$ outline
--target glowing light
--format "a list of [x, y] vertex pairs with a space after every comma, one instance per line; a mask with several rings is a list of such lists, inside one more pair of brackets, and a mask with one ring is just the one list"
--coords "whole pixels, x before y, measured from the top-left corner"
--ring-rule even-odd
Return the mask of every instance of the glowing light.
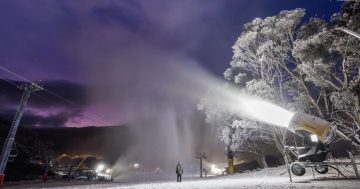
[[106, 175], [107, 174], [110, 174], [112, 170], [108, 168], [108, 169], [105, 170]]
[[289, 124], [294, 113], [293, 113], [282, 108], [278, 106], [268, 102], [256, 99], [245, 99], [241, 101], [246, 114], [249, 116], [261, 121], [274, 125], [284, 127], [288, 127]]
[[312, 134], [313, 135], [310, 135], [312, 143], [313, 142], [318, 142], [318, 136], [314, 134]]
[[103, 164], [99, 164], [96, 169], [96, 172], [100, 172], [104, 170], [105, 169], [105, 165]]
[[139, 166], [139, 163], [134, 163], [133, 166], [135, 169], [139, 168], [140, 164]]
[[210, 170], [212, 174], [218, 174], [218, 175], [222, 173], [222, 170], [218, 168], [217, 168], [215, 164], [213, 164], [212, 163], [211, 168]]

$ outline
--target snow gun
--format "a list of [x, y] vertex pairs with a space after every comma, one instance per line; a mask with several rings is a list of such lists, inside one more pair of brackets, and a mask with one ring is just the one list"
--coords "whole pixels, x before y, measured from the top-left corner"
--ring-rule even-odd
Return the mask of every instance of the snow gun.
[[289, 124], [288, 126], [288, 130], [294, 133], [302, 136], [305, 134], [313, 134], [309, 136], [313, 142], [317, 142], [319, 140], [326, 146], [328, 146], [336, 136], [336, 130], [337, 128], [335, 122], [329, 122], [320, 118], [310, 115], [302, 113], [295, 113], [291, 119]]
[[346, 136], [340, 132], [337, 132], [337, 127], [335, 122], [330, 122], [314, 116], [302, 113], [296, 113], [291, 116], [287, 129], [291, 132], [303, 138], [300, 148], [297, 143], [298, 140], [294, 137], [295, 146], [285, 146], [285, 158], [287, 166], [290, 179], [292, 182], [290, 171], [297, 176], [303, 176], [305, 173], [305, 168], [309, 167], [321, 174], [326, 174], [330, 168], [332, 168], [344, 176], [336, 166], [339, 165], [346, 165], [344, 166], [352, 165], [357, 176], [359, 178], [357, 167], [352, 152], [348, 151], [350, 162], [340, 162], [330, 161], [329, 148], [331, 143], [337, 134], [342, 138], [356, 145], [360, 145], [360, 128], [348, 136]]
[[318, 173], [323, 174], [328, 173], [328, 166], [324, 162], [327, 158], [329, 151], [329, 146], [335, 137], [337, 128], [335, 122], [329, 122], [320, 118], [310, 115], [302, 113], [295, 113], [291, 119], [288, 128], [289, 131], [303, 138], [303, 146], [299, 147], [295, 138], [295, 146], [286, 147], [287, 153], [292, 154], [292, 156], [295, 156], [295, 161], [291, 165], [290, 169], [294, 175], [301, 176], [305, 174], [305, 167], [313, 167]]

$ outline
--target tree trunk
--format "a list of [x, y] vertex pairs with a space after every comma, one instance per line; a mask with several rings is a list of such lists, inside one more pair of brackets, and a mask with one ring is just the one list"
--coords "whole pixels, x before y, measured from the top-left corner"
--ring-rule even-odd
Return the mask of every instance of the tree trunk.
[[256, 158], [260, 168], [268, 168], [268, 166], [266, 162], [265, 157], [261, 151], [257, 150], [256, 154], [257, 158]]
[[234, 174], [234, 170], [233, 157], [232, 158], [228, 158], [228, 174], [230, 175]]
[[348, 85], [348, 78], [347, 74], [346, 61], [347, 52], [349, 45], [349, 41], [350, 41], [348, 37], [345, 50], [342, 62], [342, 71], [344, 83], [344, 86], [342, 87], [347, 87]]
[[228, 174], [230, 175], [234, 174], [234, 164], [233, 162], [234, 154], [231, 150], [229, 146], [227, 146], [226, 151], [226, 155], [228, 159]]
[[338, 128], [336, 131], [336, 135], [345, 140], [350, 141], [352, 140], [348, 138], [345, 134], [340, 131], [339, 130]]
[[259, 147], [258, 148], [257, 143], [256, 145], [255, 143], [251, 145], [252, 151], [255, 153], [257, 161], [261, 169], [262, 168], [268, 168], [268, 166], [266, 162], [265, 157], [263, 154], [263, 153]]
[[344, 86], [342, 87], [347, 87], [348, 85], [348, 79], [346, 70], [346, 66], [345, 61], [346, 63], [346, 59], [345, 56], [342, 62], [342, 69], [344, 82]]
[[274, 139], [274, 143], [278, 151], [282, 156], [281, 160], [284, 165], [285, 162], [285, 158], [284, 160], [285, 155], [286, 155], [284, 151], [284, 147], [283, 147], [285, 143], [286, 131], [285, 133], [281, 133], [283, 132], [278, 128], [274, 128], [272, 131], [273, 139]]
[[257, 145], [256, 142], [250, 141], [249, 140], [249, 144], [250, 152], [254, 153], [256, 157], [256, 160], [260, 168], [266, 168], [267, 166], [265, 159], [265, 157], [264, 157], [262, 152]]
[[326, 113], [326, 117], [330, 116], [329, 115], [329, 111], [330, 113], [329, 108], [329, 103], [327, 97], [327, 92], [325, 89], [323, 93], [324, 102]]
[[355, 104], [355, 108], [357, 120], [358, 123], [360, 123], [360, 69], [358, 69], [358, 71], [357, 80], [353, 83], [355, 83], [354, 89], [353, 89], [356, 94]]
[[357, 91], [356, 98], [355, 106], [356, 114], [357, 122], [360, 123], [360, 93], [359, 95], [360, 91]]
[[264, 155], [261, 153], [260, 157], [261, 163], [262, 161], [263, 168], [268, 168], [268, 166]]

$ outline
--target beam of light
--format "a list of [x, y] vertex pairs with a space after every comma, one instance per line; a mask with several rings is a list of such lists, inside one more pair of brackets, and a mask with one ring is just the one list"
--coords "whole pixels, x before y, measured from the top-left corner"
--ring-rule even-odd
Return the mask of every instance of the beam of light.
[[250, 99], [252, 98], [246, 99], [245, 98], [241, 100], [241, 104], [243, 105], [244, 113], [249, 116], [259, 121], [278, 126], [285, 127], [287, 128], [294, 114], [294, 113], [291, 112], [269, 102], [258, 99]]

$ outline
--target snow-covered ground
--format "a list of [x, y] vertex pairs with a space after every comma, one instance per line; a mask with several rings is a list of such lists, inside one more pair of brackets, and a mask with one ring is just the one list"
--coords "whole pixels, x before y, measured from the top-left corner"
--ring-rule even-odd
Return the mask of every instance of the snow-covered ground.
[[199, 179], [200, 178], [184, 179], [183, 183], [178, 183], [175, 181], [154, 181], [139, 183], [120, 183], [122, 182], [104, 183], [78, 182], [54, 182], [34, 184], [28, 184], [9, 186], [5, 188], [58, 188], [65, 189], [69, 188], [86, 189], [104, 188], [111, 189], [150, 189], [154, 188], [159, 189], [197, 189], [208, 188], [210, 189], [233, 188], [308, 188], [360, 188], [360, 181], [355, 179], [350, 179], [350, 176], [354, 176], [351, 167], [340, 167], [340, 169], [349, 179], [345, 179], [340, 176], [338, 179], [338, 174], [334, 171], [330, 171], [328, 174], [322, 175], [315, 173], [315, 180], [310, 169], [307, 169], [307, 172], [304, 176], [300, 177], [293, 176], [293, 182], [289, 183], [289, 178], [284, 165], [276, 168], [272, 168], [229, 176], [225, 176]]

